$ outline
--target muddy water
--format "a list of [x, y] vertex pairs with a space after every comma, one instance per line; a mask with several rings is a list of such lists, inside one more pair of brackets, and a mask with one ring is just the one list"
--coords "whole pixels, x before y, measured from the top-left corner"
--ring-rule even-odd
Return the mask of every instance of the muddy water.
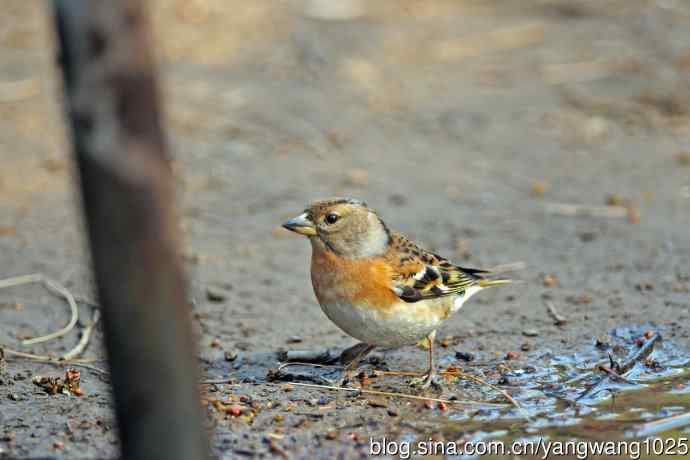
[[[536, 444], [540, 441], [605, 441], [624, 440], [640, 442], [620, 458], [654, 458], [665, 446], [678, 454], [674, 458], [690, 458], [684, 445], [690, 437], [690, 421], [681, 414], [690, 414], [690, 353], [666, 341], [659, 342], [648, 357], [639, 361], [625, 375], [625, 381], [618, 381], [614, 378], [603, 379], [603, 372], [595, 370], [598, 365], [626, 359], [635, 354], [644, 341], [644, 328], [620, 328], [601, 338], [587, 351], [566, 355], [552, 356], [548, 353], [535, 357], [534, 363], [542, 362], [543, 366], [530, 366], [505, 373], [497, 383], [519, 402], [523, 409], [484, 409], [471, 413], [465, 412], [448, 415], [441, 433], [408, 432], [400, 437], [414, 443], [436, 439], [455, 440], [461, 444], [468, 441], [503, 441], [506, 447], [516, 440]], [[566, 458], [581, 458], [584, 454], [573, 446]], [[520, 458], [540, 458], [545, 452], [540, 452]], [[678, 416], [663, 425], [651, 422], [669, 419]]]

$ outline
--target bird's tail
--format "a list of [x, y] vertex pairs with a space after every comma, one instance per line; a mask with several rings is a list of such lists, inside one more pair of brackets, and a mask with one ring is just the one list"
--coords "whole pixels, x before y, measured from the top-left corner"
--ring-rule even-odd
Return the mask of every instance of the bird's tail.
[[482, 288], [484, 288], [502, 285], [509, 284], [513, 283], [513, 280], [509, 279], [482, 279], [478, 281], [478, 286]]

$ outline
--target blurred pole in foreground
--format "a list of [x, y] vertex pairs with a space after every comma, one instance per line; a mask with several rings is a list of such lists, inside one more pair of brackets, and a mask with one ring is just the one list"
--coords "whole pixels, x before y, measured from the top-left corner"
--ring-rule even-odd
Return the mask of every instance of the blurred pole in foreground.
[[177, 222], [173, 200], [174, 184], [161, 125], [149, 23], [139, 0], [53, 0], [60, 43], [60, 62], [64, 75], [75, 154], [81, 179], [81, 187], [100, 302], [102, 307], [123, 457], [128, 460], [192, 460], [208, 458], [207, 438], [203, 429], [197, 382], [196, 347], [192, 340], [190, 315], [180, 254]]

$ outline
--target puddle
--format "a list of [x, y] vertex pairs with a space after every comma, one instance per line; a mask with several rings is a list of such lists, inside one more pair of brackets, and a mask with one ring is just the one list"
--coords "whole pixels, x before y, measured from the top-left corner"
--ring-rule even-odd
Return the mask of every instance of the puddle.
[[[603, 373], [594, 370], [600, 363], [608, 367], [610, 362], [609, 353], [616, 362], [624, 361], [639, 350], [647, 328], [620, 328], [611, 332], [607, 338], [587, 350], [567, 355], [554, 356], [549, 353], [533, 356], [532, 363], [544, 363], [540, 366], [529, 366], [503, 374], [500, 387], [508, 391], [523, 407], [528, 419], [516, 409], [484, 409], [471, 416], [464, 413], [448, 415], [441, 433], [444, 440], [462, 442], [484, 440], [504, 441], [507, 445], [516, 440], [535, 442], [546, 441], [642, 440], [647, 437], [688, 438], [690, 431], [690, 416], [682, 415], [690, 413], [690, 351], [680, 350], [671, 343], [663, 340], [656, 343], [654, 349], [648, 357], [637, 362], [625, 375], [627, 382], [607, 380], [604, 384], [600, 383]], [[649, 423], [673, 417], [677, 417], [664, 425]], [[527, 455], [520, 458], [540, 458]], [[423, 436], [418, 439], [429, 439]]]

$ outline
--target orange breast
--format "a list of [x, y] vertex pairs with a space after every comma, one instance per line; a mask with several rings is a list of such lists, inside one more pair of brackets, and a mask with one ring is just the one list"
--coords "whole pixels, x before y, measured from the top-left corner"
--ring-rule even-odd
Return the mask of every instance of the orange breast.
[[312, 256], [311, 274], [313, 287], [319, 303], [323, 305], [338, 302], [344, 302], [359, 306], [366, 306], [383, 311], [387, 310], [400, 301], [390, 288], [392, 269], [384, 259], [379, 257], [356, 260], [344, 259], [328, 251], [314, 250]]

